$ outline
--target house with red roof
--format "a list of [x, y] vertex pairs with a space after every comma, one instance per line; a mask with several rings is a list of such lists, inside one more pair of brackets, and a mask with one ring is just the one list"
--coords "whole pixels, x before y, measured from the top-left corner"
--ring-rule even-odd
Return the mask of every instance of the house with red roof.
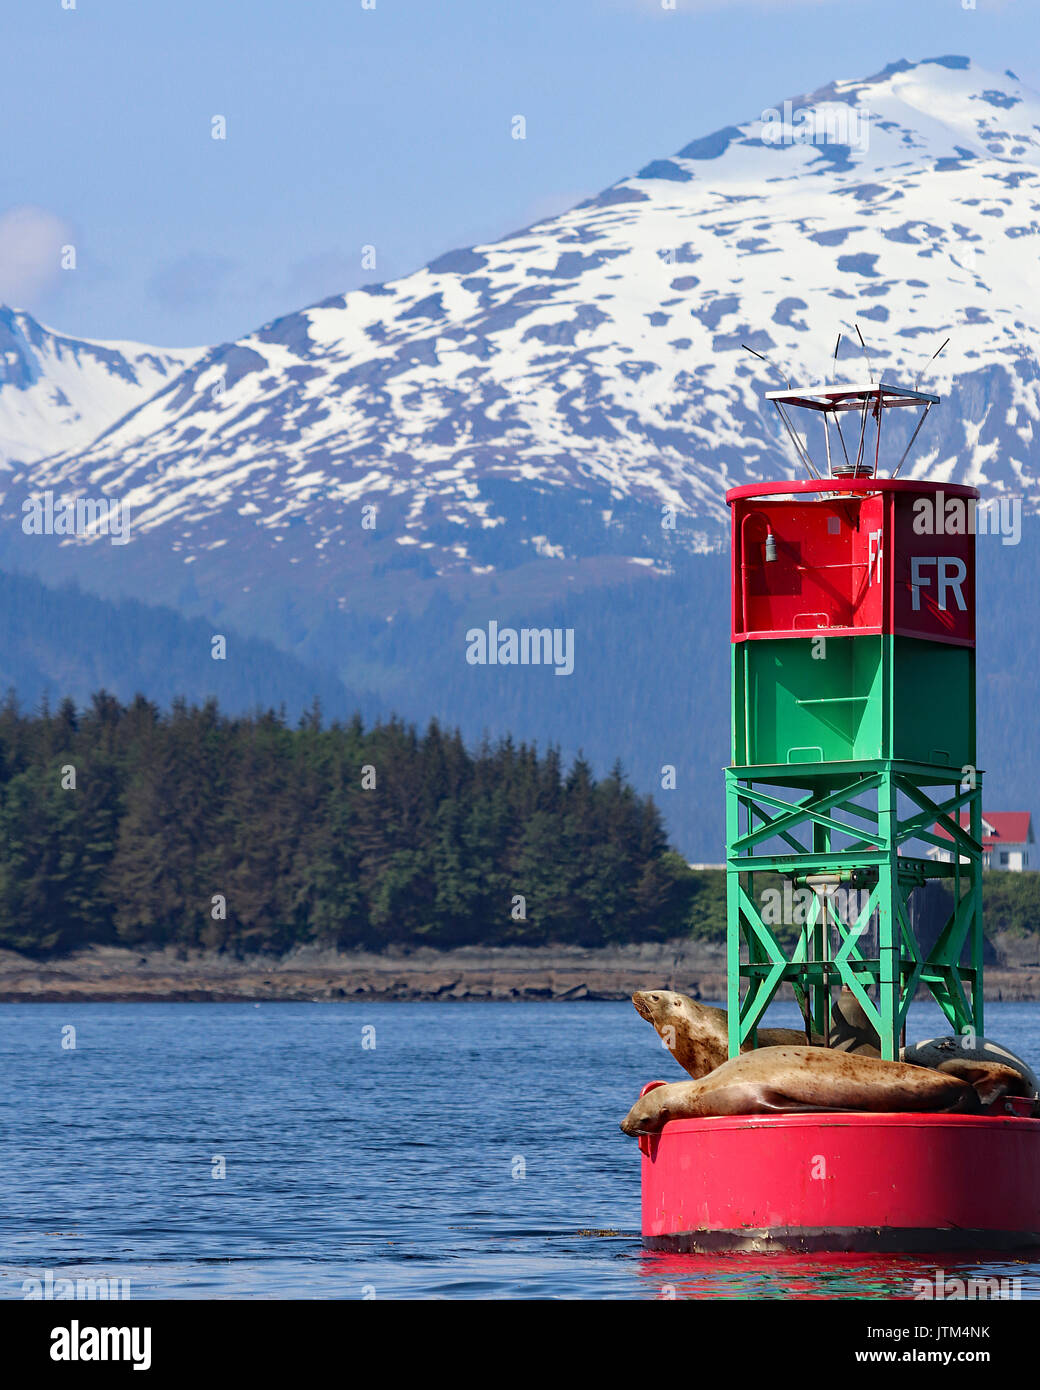
[[[983, 813], [983, 868], [1010, 871], [1035, 871], [1040, 869], [1040, 858], [1037, 854], [1031, 816], [1027, 811]], [[941, 862], [953, 862], [953, 851], [933, 847], [928, 851], [931, 857]], [[969, 828], [968, 811], [961, 811], [960, 824], [965, 829]], [[947, 832], [937, 825], [933, 827], [935, 833], [948, 839]]]

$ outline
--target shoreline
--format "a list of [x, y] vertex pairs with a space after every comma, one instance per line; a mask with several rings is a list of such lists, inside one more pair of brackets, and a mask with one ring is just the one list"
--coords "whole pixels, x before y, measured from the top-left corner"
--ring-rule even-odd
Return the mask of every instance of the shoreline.
[[442, 952], [431, 948], [389, 950], [385, 953], [300, 949], [281, 957], [225, 955], [214, 951], [179, 952], [172, 950], [146, 952], [110, 947], [93, 948], [61, 958], [39, 960], [0, 950], [0, 1002], [179, 1002], [516, 1000], [628, 999], [635, 990], [654, 983], [714, 998], [725, 996], [725, 948], [716, 944], [679, 942], [587, 949], [576, 947], [505, 948], [467, 947]]
[[[143, 951], [112, 947], [92, 948], [64, 957], [38, 961], [11, 951], [0, 951], [0, 1003], [157, 1002], [513, 1001], [626, 1000], [638, 989], [660, 986], [710, 1001], [726, 999], [725, 944], [684, 940], [587, 949], [567, 946], [392, 950], [385, 953], [300, 949], [281, 957], [236, 957], [213, 951]], [[986, 1000], [1023, 1002], [1040, 1000], [1040, 966], [991, 965], [986, 974]]]

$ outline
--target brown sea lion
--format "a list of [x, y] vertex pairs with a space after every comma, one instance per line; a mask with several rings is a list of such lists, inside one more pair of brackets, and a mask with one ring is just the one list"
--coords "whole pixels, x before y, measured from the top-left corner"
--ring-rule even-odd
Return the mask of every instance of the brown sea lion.
[[879, 1035], [853, 991], [843, 985], [831, 1008], [832, 1023], [829, 1044], [832, 1049], [864, 1055], [881, 1057]]
[[668, 1120], [709, 1116], [830, 1111], [889, 1112], [977, 1112], [982, 1108], [979, 1096], [967, 1080], [928, 1068], [803, 1046], [768, 1046], [734, 1057], [700, 1080], [659, 1085], [638, 1100], [620, 1126], [627, 1135], [657, 1133]]
[[974, 1034], [944, 1036], [914, 1043], [903, 1049], [903, 1059], [911, 1064], [951, 1071], [955, 1074], [964, 1074], [959, 1065], [968, 1062], [1011, 1067], [1020, 1077], [1023, 1084], [1021, 1090], [1009, 1090], [1006, 1094], [1029, 1096], [1033, 1097], [1035, 1109], [1040, 1098], [1040, 1082], [1030, 1066], [1019, 1056], [993, 1040]]
[[[666, 990], [644, 990], [632, 995], [633, 1005], [642, 1017], [652, 1024], [668, 1049], [683, 1068], [696, 1080], [706, 1076], [728, 1059], [728, 1017], [725, 1010], [702, 1004], [680, 993]], [[836, 1050], [880, 1056], [877, 1035], [852, 992], [844, 987], [832, 1008], [831, 1046]], [[759, 1028], [758, 1047], [805, 1044], [805, 1034], [801, 1029]], [[823, 1038], [813, 1033], [812, 1046], [823, 1046]], [[742, 1048], [742, 1053], [753, 1049], [749, 1041]]]
[[1020, 1096], [1035, 1100], [1027, 1080], [1013, 1066], [986, 1060], [975, 1060], [968, 1058], [950, 1058], [939, 1064], [934, 1070], [966, 1080], [975, 1090], [983, 1107], [988, 1108], [1008, 1096]]
[[[695, 1079], [706, 1077], [728, 1060], [728, 1017], [725, 1010], [699, 1003], [680, 993], [664, 990], [644, 990], [633, 994], [632, 1002], [640, 1016], [650, 1022], [678, 1063]], [[803, 1030], [762, 1028], [758, 1030], [758, 1047], [806, 1044]], [[742, 1053], [753, 1050], [749, 1041], [742, 1049]], [[822, 1045], [822, 1039], [814, 1036], [814, 1045]]]

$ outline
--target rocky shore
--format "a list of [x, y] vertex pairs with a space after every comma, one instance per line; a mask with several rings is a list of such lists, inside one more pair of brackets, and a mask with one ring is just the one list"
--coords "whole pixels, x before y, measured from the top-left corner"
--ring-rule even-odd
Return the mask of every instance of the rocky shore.
[[[725, 1000], [725, 949], [721, 943], [685, 941], [591, 949], [552, 947], [522, 949], [471, 947], [444, 952], [425, 948], [379, 954], [300, 949], [280, 958], [166, 950], [143, 952], [111, 947], [93, 948], [61, 958], [35, 960], [10, 951], [0, 951], [0, 1002], [174, 1001], [527, 1000], [627, 999], [635, 990], [656, 984], [708, 1000]], [[1040, 962], [989, 965], [985, 992], [990, 1000], [1040, 1000]]]
[[301, 949], [282, 957], [236, 956], [214, 952], [134, 951], [105, 946], [60, 958], [38, 961], [10, 952], [0, 952], [0, 1001], [141, 1000], [197, 1001], [270, 1000], [435, 1000], [624, 999], [650, 981], [716, 999], [725, 993], [725, 951], [721, 945], [680, 942], [673, 946], [643, 945], [587, 950], [563, 947], [518, 949], [471, 947], [444, 952], [427, 948], [372, 953]]

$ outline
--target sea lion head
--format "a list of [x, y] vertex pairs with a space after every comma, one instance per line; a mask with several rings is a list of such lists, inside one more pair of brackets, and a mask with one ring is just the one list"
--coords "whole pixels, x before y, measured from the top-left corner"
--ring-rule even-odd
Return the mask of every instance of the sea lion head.
[[670, 1117], [669, 1107], [657, 1100], [652, 1090], [645, 1096], [640, 1097], [632, 1107], [625, 1119], [620, 1122], [620, 1129], [627, 1135], [633, 1137], [658, 1133]]
[[632, 995], [632, 1002], [638, 1013], [658, 1030], [669, 1024], [675, 1024], [680, 1020], [688, 1017], [687, 1006], [691, 1001], [684, 995], [669, 990], [641, 990]]
[[652, 1024], [667, 1049], [688, 1074], [696, 1079], [705, 1076], [727, 1059], [728, 1053], [728, 1038], [725, 1013], [717, 1008], [699, 1003], [678, 992], [662, 989], [640, 990], [632, 996], [632, 1002], [640, 1016]]

